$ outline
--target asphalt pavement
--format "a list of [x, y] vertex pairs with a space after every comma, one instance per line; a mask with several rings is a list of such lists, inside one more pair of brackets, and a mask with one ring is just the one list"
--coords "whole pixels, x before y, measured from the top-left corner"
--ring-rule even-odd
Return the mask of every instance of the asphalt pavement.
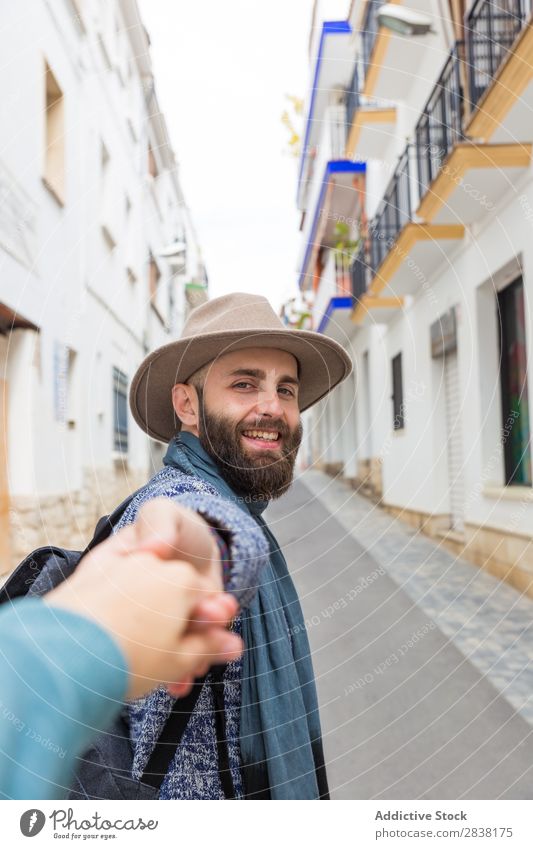
[[312, 469], [299, 475], [289, 493], [269, 506], [266, 517], [284, 552], [301, 597], [315, 668], [330, 786], [333, 799], [525, 799], [533, 796], [533, 602], [482, 570], [455, 557], [353, 491], [349, 486]]

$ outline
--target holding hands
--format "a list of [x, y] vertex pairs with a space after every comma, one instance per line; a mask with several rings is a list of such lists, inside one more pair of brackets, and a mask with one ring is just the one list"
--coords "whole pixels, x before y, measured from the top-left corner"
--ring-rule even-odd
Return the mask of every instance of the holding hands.
[[194, 678], [205, 675], [212, 665], [226, 663], [238, 657], [243, 649], [241, 638], [226, 629], [239, 610], [234, 597], [222, 591], [222, 574], [218, 547], [209, 526], [198, 514], [167, 499], [157, 498], [143, 506], [135, 523], [124, 528], [85, 556], [70, 578], [42, 598], [47, 604], [68, 609], [95, 621], [110, 633], [123, 652], [129, 667], [128, 699], [138, 698], [163, 683], [176, 698], [189, 692]]

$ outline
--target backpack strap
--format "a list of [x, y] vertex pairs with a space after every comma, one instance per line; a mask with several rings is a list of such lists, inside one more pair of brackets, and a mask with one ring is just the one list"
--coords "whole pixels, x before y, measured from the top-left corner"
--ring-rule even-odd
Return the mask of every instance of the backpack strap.
[[219, 665], [213, 668], [212, 677], [212, 688], [214, 700], [215, 712], [215, 723], [217, 743], [218, 768], [220, 780], [225, 799], [236, 799], [236, 794], [230, 767], [228, 739], [225, 704], [224, 697], [224, 673], [227, 667], [223, 665]]
[[[193, 682], [193, 687], [188, 695], [175, 701], [149, 758], [142, 775], [140, 781], [159, 790], [173, 759], [207, 678], [206, 676]], [[212, 688], [215, 705], [215, 720], [217, 744], [218, 771], [225, 799], [235, 799], [236, 795], [231, 775], [227, 738], [223, 692], [223, 676], [227, 666], [223, 664], [212, 668]]]
[[182, 699], [178, 699], [173, 703], [171, 711], [158, 738], [141, 777], [141, 781], [159, 789], [167, 773], [190, 717], [195, 707], [206, 679], [205, 675], [204, 677], [195, 681], [189, 694]]
[[142, 492], [145, 486], [138, 489], [121, 502], [109, 515], [102, 516], [98, 521], [92, 538], [83, 552], [82, 557], [111, 535], [113, 530], [119, 522], [126, 510], [138, 494]]

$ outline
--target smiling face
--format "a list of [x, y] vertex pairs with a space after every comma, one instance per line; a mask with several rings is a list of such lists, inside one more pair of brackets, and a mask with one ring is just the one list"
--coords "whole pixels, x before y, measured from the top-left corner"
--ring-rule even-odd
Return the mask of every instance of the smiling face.
[[225, 353], [191, 377], [188, 383], [175, 386], [173, 392], [174, 407], [184, 429], [198, 436], [204, 448], [217, 463], [230, 486], [237, 491], [269, 500], [278, 497], [286, 491], [292, 482], [295, 459], [302, 436], [298, 398], [298, 365], [294, 356], [284, 351], [267, 348], [251, 348]]

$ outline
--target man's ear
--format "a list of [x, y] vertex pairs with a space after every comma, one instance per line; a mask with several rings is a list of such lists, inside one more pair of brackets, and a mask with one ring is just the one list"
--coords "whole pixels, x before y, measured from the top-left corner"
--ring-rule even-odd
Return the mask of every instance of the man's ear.
[[198, 396], [195, 388], [191, 385], [182, 383], [177, 383], [172, 390], [172, 399], [173, 407], [177, 416], [185, 429], [193, 433], [198, 436], [199, 409]]

